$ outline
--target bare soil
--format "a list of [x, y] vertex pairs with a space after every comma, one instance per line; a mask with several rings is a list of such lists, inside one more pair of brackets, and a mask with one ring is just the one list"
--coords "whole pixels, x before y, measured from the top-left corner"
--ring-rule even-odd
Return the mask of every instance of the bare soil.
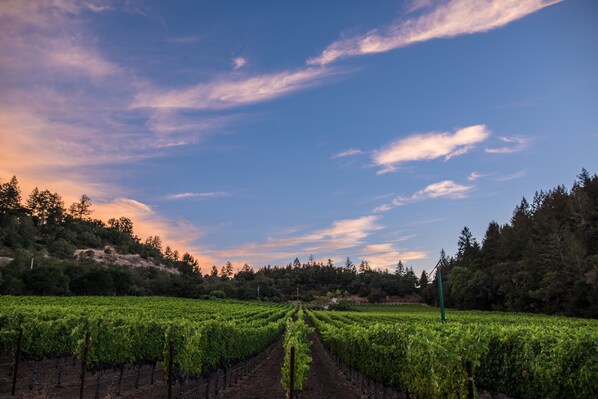
[[[361, 399], [362, 396], [357, 387], [351, 384], [341, 372], [325, 350], [316, 334], [312, 332], [309, 337], [312, 342], [311, 350], [312, 362], [306, 383], [299, 397], [303, 399]], [[281, 368], [283, 360], [282, 342], [280, 342], [271, 353], [245, 381], [223, 395], [221, 399], [285, 399], [285, 393], [281, 384]]]
[[[225, 378], [222, 370], [209, 376], [188, 380], [184, 383], [173, 385], [173, 398], [209, 399], [285, 399], [285, 393], [281, 384], [281, 366], [283, 362], [282, 340], [280, 339], [262, 354], [248, 362], [238, 364], [230, 369]], [[46, 399], [79, 398], [81, 364], [71, 358], [41, 361], [37, 363], [37, 373], [34, 387], [34, 375], [35, 363], [31, 361], [22, 362], [19, 366], [16, 395], [10, 396], [12, 377], [8, 375], [12, 366], [10, 356], [0, 357], [0, 399]], [[355, 379], [356, 386], [341, 371], [324, 347], [315, 333], [311, 333], [309, 337], [312, 342], [311, 350], [312, 362], [306, 383], [299, 397], [303, 399], [357, 399], [370, 398], [389, 399], [403, 396], [394, 392], [386, 392], [364, 384], [363, 380]], [[119, 374], [119, 370], [107, 370], [102, 373], [100, 379], [100, 389], [96, 391], [98, 373], [87, 372], [84, 398], [111, 399], [119, 398], [130, 399], [162, 399], [167, 397], [167, 385], [164, 381], [164, 373], [159, 367], [155, 368], [153, 385], [151, 382], [152, 366], [145, 366], [140, 369], [135, 366], [124, 370], [121, 387], [121, 395], [117, 397]], [[63, 366], [61, 385], [57, 386], [61, 361]], [[138, 388], [134, 387], [139, 373]], [[360, 388], [368, 392], [368, 396], [361, 392]]]

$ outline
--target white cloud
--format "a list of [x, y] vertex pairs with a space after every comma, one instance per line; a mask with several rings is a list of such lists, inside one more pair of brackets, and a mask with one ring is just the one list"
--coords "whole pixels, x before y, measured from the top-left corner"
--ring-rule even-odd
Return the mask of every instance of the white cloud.
[[432, 184], [408, 197], [398, 197], [393, 200], [393, 205], [398, 206], [413, 202], [419, 201], [427, 199], [432, 199], [444, 197], [454, 199], [458, 199], [465, 198], [467, 193], [471, 191], [475, 186], [467, 186], [458, 184], [450, 180], [447, 180]]
[[225, 197], [233, 195], [228, 192], [186, 192], [184, 193], [173, 194], [166, 197], [166, 198], [171, 200], [188, 199], [204, 200], [216, 198], [220, 198]]
[[404, 162], [424, 160], [429, 160], [443, 157], [447, 160], [455, 156], [461, 155], [469, 151], [477, 144], [487, 139], [491, 134], [485, 125], [475, 125], [456, 130], [453, 134], [447, 132], [418, 134], [412, 135], [394, 142], [383, 148], [374, 152], [372, 159], [374, 165], [383, 167], [378, 173], [384, 173], [395, 170], [397, 165]]
[[474, 181], [478, 179], [486, 177], [492, 175], [492, 173], [484, 174], [480, 173], [473, 171], [475, 172], [470, 173], [470, 175], [466, 178], [470, 181]]
[[349, 149], [344, 151], [343, 151], [333, 155], [332, 157], [333, 159], [342, 158], [348, 157], [361, 154], [364, 152], [358, 149]]
[[376, 213], [386, 212], [396, 207], [428, 199], [446, 198], [453, 199], [459, 199], [466, 198], [468, 193], [476, 187], [474, 186], [461, 185], [449, 180], [443, 181], [431, 184], [408, 197], [401, 196], [392, 200], [392, 203], [379, 206], [372, 211]]
[[247, 60], [243, 57], [237, 57], [232, 60], [233, 66], [234, 69], [237, 70], [243, 67], [247, 64]]
[[450, 0], [438, 2], [435, 7], [429, 7], [429, 1], [418, 1], [412, 5], [411, 10], [428, 9], [429, 11], [420, 16], [409, 19], [403, 19], [391, 24], [383, 29], [375, 29], [363, 35], [340, 40], [329, 45], [319, 56], [307, 60], [308, 65], [325, 65], [346, 57], [386, 52], [416, 43], [439, 38], [449, 38], [463, 35], [489, 31], [501, 27], [550, 5], [560, 2], [562, 0]]
[[522, 171], [515, 172], [511, 174], [505, 176], [499, 177], [495, 180], [502, 181], [509, 181], [517, 179], [524, 177], [527, 173], [525, 170], [520, 170]]
[[306, 68], [291, 71], [286, 71], [244, 78], [230, 77], [207, 83], [203, 83], [186, 88], [171, 90], [151, 90], [143, 91], [137, 94], [131, 106], [133, 108], [176, 108], [199, 109], [225, 109], [265, 101], [316, 85], [324, 78], [332, 73], [331, 69], [320, 67]]
[[486, 148], [485, 152], [489, 153], [498, 154], [508, 154], [522, 151], [528, 147], [530, 141], [528, 138], [519, 136], [514, 136], [512, 137], [499, 137], [498, 139], [507, 144], [507, 145], [501, 147], [491, 148]]

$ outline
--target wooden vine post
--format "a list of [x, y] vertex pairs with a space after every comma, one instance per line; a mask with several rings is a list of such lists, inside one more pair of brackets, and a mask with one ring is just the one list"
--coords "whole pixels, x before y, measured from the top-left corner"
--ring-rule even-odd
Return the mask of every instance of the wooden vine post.
[[289, 399], [294, 399], [295, 395], [295, 347], [291, 345], [290, 352], [290, 374], [289, 395]]
[[171, 342], [169, 344], [169, 353], [168, 374], [168, 399], [172, 399], [172, 390], [173, 376], [174, 344], [175, 343]]
[[19, 365], [21, 350], [21, 344], [23, 332], [23, 328], [19, 328], [19, 333], [17, 339], [17, 343], [15, 351], [15, 360], [13, 372], [13, 379], [12, 384], [11, 395], [14, 396], [15, 394], [17, 379], [18, 365]]
[[81, 367], [80, 382], [80, 390], [79, 399], [84, 399], [85, 378], [87, 366], [87, 361], [89, 349], [90, 339], [90, 333], [86, 331], [85, 339], [85, 343], [84, 350]]
[[474, 384], [472, 368], [472, 363], [468, 361], [467, 363], [466, 361], [466, 369], [468, 377], [468, 399], [474, 399]]

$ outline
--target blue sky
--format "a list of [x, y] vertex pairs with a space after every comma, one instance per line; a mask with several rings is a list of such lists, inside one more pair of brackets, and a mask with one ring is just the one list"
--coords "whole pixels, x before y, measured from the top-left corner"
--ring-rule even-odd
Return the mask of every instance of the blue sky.
[[418, 272], [434, 265], [441, 247], [453, 254], [460, 230], [468, 225], [480, 242], [490, 220], [505, 224], [523, 195], [531, 199], [535, 191], [571, 183], [583, 166], [592, 172], [598, 171], [598, 5], [595, 1], [496, 0], [285, 2], [11, 1], [0, 3], [0, 151], [0, 180], [16, 174], [26, 194], [36, 185], [59, 192], [69, 203], [85, 193], [93, 198], [96, 217], [130, 216], [139, 236], [157, 235], [173, 247], [196, 254], [205, 272], [213, 264], [286, 264], [295, 258], [343, 261], [348, 255], [356, 264], [365, 258], [375, 267], [391, 267], [400, 259]]

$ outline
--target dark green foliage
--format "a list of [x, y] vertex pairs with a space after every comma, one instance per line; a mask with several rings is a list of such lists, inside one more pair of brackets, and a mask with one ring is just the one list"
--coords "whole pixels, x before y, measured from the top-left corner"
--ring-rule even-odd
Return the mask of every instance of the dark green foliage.
[[68, 293], [68, 279], [61, 268], [53, 265], [46, 266], [37, 266], [23, 272], [22, 277], [25, 291], [29, 294], [36, 295], [63, 295]]
[[75, 251], [76, 247], [68, 241], [62, 238], [60, 238], [48, 244], [48, 250], [50, 254], [56, 257], [63, 259], [69, 258], [73, 256], [73, 252]]
[[384, 299], [387, 295], [385, 292], [377, 288], [376, 288], [371, 291], [367, 298], [369, 303], [377, 303]]
[[[591, 176], [584, 169], [568, 192], [563, 185], [547, 192], [539, 191], [530, 205], [524, 198], [516, 208], [509, 223], [502, 226], [493, 221], [488, 225], [481, 248], [476, 242], [468, 228], [464, 228], [458, 241], [458, 251], [454, 258], [447, 259], [447, 268], [442, 270], [444, 283], [445, 303], [449, 306], [468, 309], [523, 311], [589, 317], [598, 317], [598, 187], [598, 175]], [[423, 298], [430, 304], [437, 304], [437, 287], [435, 283], [422, 291]]]

